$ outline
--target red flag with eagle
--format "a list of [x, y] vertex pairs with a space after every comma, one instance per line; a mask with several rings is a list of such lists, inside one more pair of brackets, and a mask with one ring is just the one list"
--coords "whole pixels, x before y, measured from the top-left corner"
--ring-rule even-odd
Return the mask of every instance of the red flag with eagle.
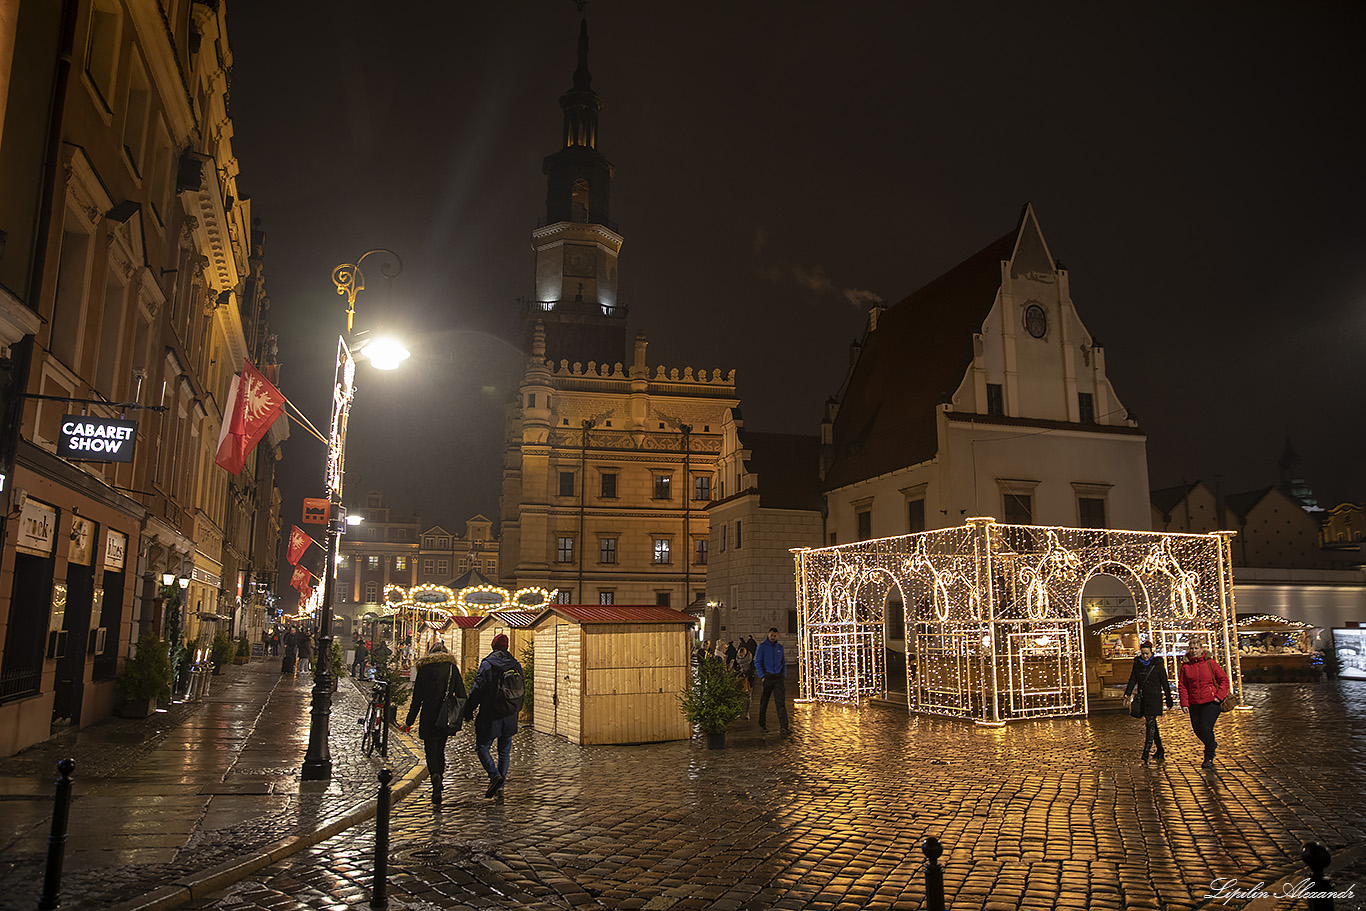
[[297, 565], [300, 559], [310, 544], [314, 543], [313, 538], [297, 525], [293, 525], [289, 540], [287, 552], [288, 562], [292, 565]]
[[289, 584], [302, 594], [304, 589], [309, 587], [311, 573], [303, 566], [301, 565], [296, 567]]
[[249, 362], [244, 362], [242, 372], [233, 378], [229, 393], [215, 461], [220, 466], [234, 474], [240, 474], [251, 451], [273, 424], [283, 409], [286, 398]]

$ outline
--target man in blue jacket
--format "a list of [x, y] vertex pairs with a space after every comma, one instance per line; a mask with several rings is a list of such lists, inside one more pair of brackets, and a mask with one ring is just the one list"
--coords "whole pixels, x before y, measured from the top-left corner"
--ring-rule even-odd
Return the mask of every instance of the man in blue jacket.
[[[524, 684], [521, 665], [510, 655], [508, 637], [500, 632], [492, 641], [492, 652], [480, 663], [474, 684], [470, 690], [464, 711], [464, 718], [473, 718], [478, 710], [475, 726], [476, 754], [491, 780], [484, 797], [502, 801], [504, 784], [509, 770], [512, 735], [518, 732], [518, 717], [521, 707], [521, 700], [512, 705], [505, 704], [504, 677], [515, 673], [519, 691]], [[498, 743], [498, 757], [496, 763], [491, 753], [494, 740]]]
[[755, 670], [763, 686], [760, 705], [759, 720], [759, 729], [767, 734], [766, 721], [766, 711], [771, 696], [776, 694], [776, 709], [781, 733], [787, 736], [790, 732], [785, 705], [785, 677], [786, 665], [783, 645], [778, 642], [778, 632], [776, 627], [771, 627], [766, 639], [759, 644], [755, 656]]

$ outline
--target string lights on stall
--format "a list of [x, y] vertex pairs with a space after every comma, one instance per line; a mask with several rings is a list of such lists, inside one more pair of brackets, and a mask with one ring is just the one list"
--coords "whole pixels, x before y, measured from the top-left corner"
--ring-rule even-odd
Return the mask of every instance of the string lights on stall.
[[904, 627], [908, 706], [915, 712], [970, 718], [986, 725], [1013, 719], [1084, 714], [1088, 709], [1081, 595], [1089, 579], [1104, 573], [1119, 578], [1134, 595], [1136, 629], [1157, 646], [1175, 680], [1177, 657], [1196, 636], [1231, 673], [1241, 699], [1228, 531], [1201, 535], [1007, 525], [982, 517], [961, 527], [823, 548], [794, 550], [799, 600], [799, 651], [803, 699], [857, 703], [886, 693], [889, 649], [888, 626]]

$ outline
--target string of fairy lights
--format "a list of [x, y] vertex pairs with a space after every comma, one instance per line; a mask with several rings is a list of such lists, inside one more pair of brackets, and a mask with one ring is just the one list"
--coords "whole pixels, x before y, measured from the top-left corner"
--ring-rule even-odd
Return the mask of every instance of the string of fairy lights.
[[911, 711], [968, 718], [989, 725], [1012, 719], [1086, 714], [1088, 709], [1082, 594], [1088, 580], [1103, 573], [1119, 578], [1134, 596], [1136, 631], [1154, 643], [1175, 680], [1177, 657], [1192, 640], [1199, 639], [1230, 673], [1241, 701], [1229, 533], [1187, 534], [1005, 525], [988, 518], [969, 520], [965, 526], [823, 548], [794, 550], [798, 590], [799, 650], [803, 699], [856, 703], [887, 692], [888, 659], [904, 663]]

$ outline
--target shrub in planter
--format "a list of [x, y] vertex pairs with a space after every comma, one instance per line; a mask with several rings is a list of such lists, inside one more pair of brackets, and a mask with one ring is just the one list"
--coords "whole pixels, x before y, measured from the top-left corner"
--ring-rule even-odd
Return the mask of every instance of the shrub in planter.
[[251, 651], [250, 644], [246, 636], [244, 635], [237, 640], [236, 653], [234, 659], [234, 664], [244, 664], [249, 662]]
[[747, 698], [739, 677], [728, 671], [720, 661], [704, 660], [699, 663], [690, 686], [678, 695], [680, 707], [690, 723], [708, 736], [710, 749], [724, 745], [724, 730], [747, 706]]
[[214, 667], [214, 675], [220, 674], [222, 667], [232, 662], [236, 648], [229, 634], [225, 631], [221, 631], [215, 634], [210, 646], [210, 659]]
[[120, 704], [119, 713], [131, 717], [144, 717], [160, 698], [169, 698], [171, 675], [168, 644], [149, 633], [144, 633], [138, 641], [135, 655], [125, 660], [123, 668], [115, 680], [115, 691]]

